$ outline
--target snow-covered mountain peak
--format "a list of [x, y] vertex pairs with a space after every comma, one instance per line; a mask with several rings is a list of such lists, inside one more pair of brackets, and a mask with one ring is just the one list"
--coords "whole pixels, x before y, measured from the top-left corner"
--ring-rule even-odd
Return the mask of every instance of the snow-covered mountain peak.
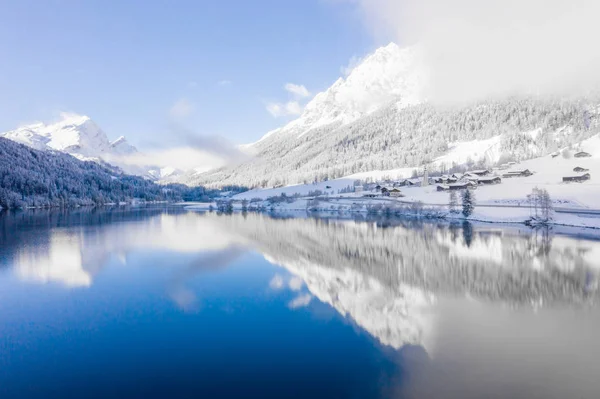
[[12, 131], [5, 133], [4, 137], [23, 143], [37, 149], [46, 150], [56, 150], [65, 152], [82, 157], [99, 157], [110, 149], [110, 144], [106, 135], [95, 122], [92, 121], [88, 116], [68, 113], [61, 113], [61, 119], [57, 122], [47, 124], [43, 123], [35, 123], [28, 125], [22, 126]]
[[109, 144], [113, 153], [117, 155], [126, 155], [138, 152], [136, 147], [130, 144], [124, 136], [121, 136]]
[[[317, 94], [306, 106], [302, 115], [281, 129], [275, 134], [269, 134], [273, 138], [285, 134], [300, 136], [315, 128], [333, 123], [347, 124], [375, 111], [392, 102], [396, 102], [402, 107], [419, 103], [424, 101], [423, 92], [426, 79], [426, 71], [421, 62], [419, 47], [400, 48], [396, 43], [390, 43], [367, 56], [344, 78], [340, 77], [333, 85], [326, 90]], [[267, 137], [263, 137], [260, 141], [264, 141]]]

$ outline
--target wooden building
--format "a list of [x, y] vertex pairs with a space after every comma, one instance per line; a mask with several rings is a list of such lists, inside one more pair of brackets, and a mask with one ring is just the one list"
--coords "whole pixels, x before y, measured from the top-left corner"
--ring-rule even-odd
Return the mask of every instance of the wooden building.
[[573, 176], [563, 177], [563, 182], [567, 183], [574, 182], [583, 182], [589, 180], [590, 180], [591, 176], [589, 173], [586, 173], [586, 174], [578, 176]]

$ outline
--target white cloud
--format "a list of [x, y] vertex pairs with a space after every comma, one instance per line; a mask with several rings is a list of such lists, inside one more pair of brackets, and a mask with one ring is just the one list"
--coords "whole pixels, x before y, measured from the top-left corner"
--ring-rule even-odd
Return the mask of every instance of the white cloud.
[[291, 83], [287, 83], [284, 87], [284, 89], [293, 95], [298, 98], [302, 98], [309, 97], [311, 93], [310, 93], [304, 85], [299, 85]]
[[286, 103], [278, 103], [274, 102], [266, 104], [266, 109], [272, 116], [277, 118], [279, 117], [298, 116], [302, 114], [303, 110], [303, 106], [299, 102], [295, 101], [291, 101]]
[[223, 86], [228, 86], [232, 85], [233, 82], [229, 80], [225, 80], [227, 79], [223, 80], [220, 80], [218, 83], [218, 85]]
[[364, 59], [355, 55], [350, 58], [350, 59], [347, 65], [340, 68], [340, 72], [346, 77], [353, 71], [355, 67], [359, 65], [363, 60]]
[[288, 283], [289, 288], [293, 291], [299, 291], [301, 290], [303, 285], [303, 280], [299, 277], [295, 276], [291, 278]]
[[284, 89], [288, 92], [290, 99], [286, 102], [270, 102], [266, 104], [266, 109], [274, 118], [296, 116], [301, 115], [304, 109], [304, 100], [311, 96], [311, 93], [307, 90], [305, 86], [291, 83], [284, 84]]
[[[203, 150], [190, 147], [151, 150], [124, 156], [114, 161], [128, 165], [144, 167], [150, 165], [164, 167], [168, 166], [183, 170], [195, 169], [204, 171], [223, 166], [227, 164], [227, 160], [223, 157]], [[110, 162], [111, 158], [106, 160]]]
[[271, 289], [278, 290], [282, 289], [284, 285], [284, 281], [282, 277], [279, 275], [277, 274], [270, 280], [269, 285], [269, 286]]
[[594, 0], [346, 0], [359, 6], [366, 23], [378, 40], [392, 39], [402, 46], [419, 43], [430, 78], [428, 97], [435, 100], [469, 100], [527, 92], [558, 94], [576, 93], [600, 86], [600, 46], [596, 45], [600, 33], [600, 25], [597, 21], [600, 10], [600, 1]]
[[173, 118], [184, 118], [188, 116], [193, 112], [195, 107], [193, 103], [192, 103], [186, 98], [182, 98], [175, 102], [170, 108], [169, 113]]
[[308, 294], [303, 294], [298, 296], [288, 303], [288, 307], [292, 309], [295, 309], [308, 306], [310, 303], [312, 299], [311, 295], [307, 293]]

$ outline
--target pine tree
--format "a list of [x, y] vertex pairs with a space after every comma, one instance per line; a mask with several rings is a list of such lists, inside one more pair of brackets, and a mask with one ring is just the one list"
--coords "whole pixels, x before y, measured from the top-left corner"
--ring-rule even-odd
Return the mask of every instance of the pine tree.
[[472, 190], [467, 189], [462, 191], [462, 213], [464, 217], [468, 217], [472, 214], [475, 207], [475, 196]]

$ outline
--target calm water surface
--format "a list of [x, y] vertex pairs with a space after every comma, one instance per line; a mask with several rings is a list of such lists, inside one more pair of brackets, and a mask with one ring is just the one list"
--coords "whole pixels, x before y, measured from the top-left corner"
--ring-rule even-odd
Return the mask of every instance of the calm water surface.
[[418, 223], [413, 221], [280, 218], [252, 214], [219, 215], [160, 209], [117, 209], [62, 212], [36, 212], [0, 213], [0, 398], [198, 398], [202, 397], [315, 398], [600, 398], [600, 321], [598, 283], [600, 268], [600, 243], [592, 236], [561, 235], [562, 231], [532, 231], [526, 228]]

